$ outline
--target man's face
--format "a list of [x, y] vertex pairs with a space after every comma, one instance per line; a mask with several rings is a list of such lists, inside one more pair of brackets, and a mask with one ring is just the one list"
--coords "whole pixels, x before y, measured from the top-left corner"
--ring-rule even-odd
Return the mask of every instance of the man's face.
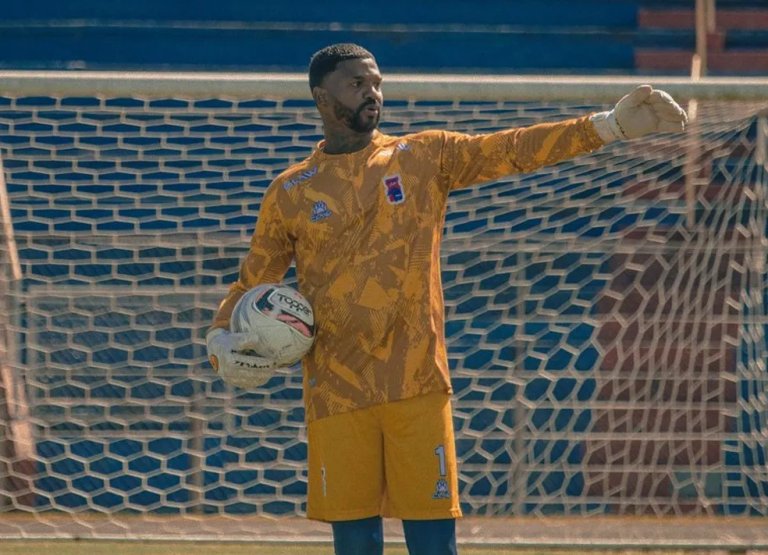
[[382, 78], [376, 63], [372, 58], [347, 60], [337, 64], [336, 70], [328, 75], [324, 81], [323, 87], [328, 93], [329, 105], [336, 119], [354, 131], [360, 133], [369, 132], [375, 129], [379, 123], [383, 98], [381, 87]]

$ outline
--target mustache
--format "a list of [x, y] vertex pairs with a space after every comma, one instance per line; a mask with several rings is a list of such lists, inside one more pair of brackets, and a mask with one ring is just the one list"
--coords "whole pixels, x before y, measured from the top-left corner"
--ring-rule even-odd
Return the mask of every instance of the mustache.
[[358, 109], [357, 110], [358, 113], [370, 106], [374, 106], [380, 109], [381, 109], [381, 106], [374, 100], [369, 100], [360, 105]]

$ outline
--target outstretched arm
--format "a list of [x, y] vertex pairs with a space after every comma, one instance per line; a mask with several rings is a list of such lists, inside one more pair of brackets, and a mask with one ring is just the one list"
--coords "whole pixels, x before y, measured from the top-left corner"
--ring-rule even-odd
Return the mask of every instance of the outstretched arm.
[[621, 139], [633, 139], [652, 132], [671, 132], [683, 130], [687, 119], [684, 111], [666, 92], [655, 91], [648, 85], [639, 88], [620, 100], [613, 110], [579, 118], [509, 130], [483, 135], [469, 135], [445, 132], [441, 153], [440, 168], [447, 181], [450, 190], [500, 178], [511, 174], [528, 172], [572, 158], [595, 150], [610, 142]]

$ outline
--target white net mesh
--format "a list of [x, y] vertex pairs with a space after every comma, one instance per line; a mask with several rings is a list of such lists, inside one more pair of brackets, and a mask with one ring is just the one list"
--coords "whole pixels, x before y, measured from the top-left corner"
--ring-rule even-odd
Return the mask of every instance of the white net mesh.
[[[617, 145], [540, 171], [452, 194], [442, 256], [463, 508], [468, 515], [768, 515], [768, 379], [765, 348], [766, 145], [766, 102], [698, 102], [695, 124], [685, 136], [658, 136]], [[180, 89], [174, 98], [5, 94], [0, 100], [0, 143], [23, 278], [17, 313], [8, 315], [19, 349], [10, 367], [25, 381], [35, 449], [26, 459], [6, 448], [1, 454], [5, 508], [19, 513], [2, 519], [0, 535], [68, 535], [65, 522], [77, 522], [77, 535], [134, 537], [188, 534], [233, 537], [257, 534], [251, 516], [300, 516], [305, 508], [306, 454], [299, 370], [274, 378], [263, 391], [248, 393], [225, 386], [207, 366], [203, 336], [244, 255], [266, 185], [286, 166], [303, 158], [321, 137], [321, 124], [311, 104], [302, 100], [190, 99]], [[436, 127], [478, 133], [577, 116], [602, 108], [597, 102], [501, 102], [419, 100], [389, 102], [381, 130], [395, 135]]]

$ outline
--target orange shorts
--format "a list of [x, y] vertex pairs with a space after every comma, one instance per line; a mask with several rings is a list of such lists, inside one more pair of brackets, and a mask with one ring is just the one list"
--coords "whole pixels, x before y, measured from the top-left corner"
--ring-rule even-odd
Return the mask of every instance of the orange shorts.
[[314, 520], [331, 521], [354, 520], [379, 516], [411, 520], [433, 520], [460, 517], [455, 443], [449, 393], [433, 393], [409, 399], [375, 406], [317, 420], [308, 425], [308, 464], [309, 468], [307, 517]]

